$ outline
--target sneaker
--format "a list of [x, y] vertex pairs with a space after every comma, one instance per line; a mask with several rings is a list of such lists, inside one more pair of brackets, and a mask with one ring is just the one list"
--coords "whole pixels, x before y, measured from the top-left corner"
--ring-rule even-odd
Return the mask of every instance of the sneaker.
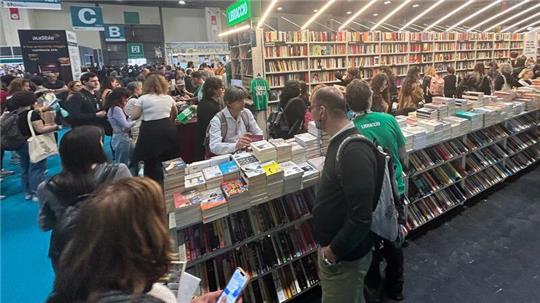
[[24, 197], [25, 200], [31, 200], [33, 197], [33, 195], [31, 194], [26, 194]]
[[39, 202], [39, 201], [38, 197], [34, 195], [32, 198], [32, 201], [35, 202]]
[[1, 172], [1, 176], [4, 177], [9, 176], [15, 174], [15, 172], [13, 171], [2, 169]]

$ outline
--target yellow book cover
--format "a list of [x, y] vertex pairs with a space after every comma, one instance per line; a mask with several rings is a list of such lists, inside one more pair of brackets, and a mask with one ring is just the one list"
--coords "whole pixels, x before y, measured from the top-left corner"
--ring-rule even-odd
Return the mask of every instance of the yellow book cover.
[[262, 168], [265, 172], [267, 176], [269, 176], [282, 171], [282, 169], [278, 162], [273, 161], [261, 166], [263, 167]]

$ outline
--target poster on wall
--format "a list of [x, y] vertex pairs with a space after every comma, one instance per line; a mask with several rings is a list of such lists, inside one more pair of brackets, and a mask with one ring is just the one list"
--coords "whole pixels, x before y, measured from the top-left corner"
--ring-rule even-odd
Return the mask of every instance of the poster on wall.
[[523, 50], [524, 55], [528, 58], [534, 58], [536, 61], [538, 50], [538, 41], [537, 37], [538, 33], [537, 31], [533, 31], [525, 33], [524, 42], [524, 52]]
[[[80, 59], [78, 53], [78, 49], [76, 46], [76, 36], [71, 31], [69, 37], [72, 49], [69, 49], [68, 36], [68, 32], [60, 30], [18, 30], [20, 44], [25, 70], [33, 74], [45, 74], [51, 72], [59, 73], [59, 77], [65, 82], [72, 81], [76, 76], [80, 76]], [[75, 66], [73, 69], [72, 64]]]
[[76, 34], [74, 32], [66, 31], [68, 50], [71, 66], [72, 78], [76, 80], [80, 79], [81, 73], [81, 63], [80, 52], [78, 46]]
[[36, 9], [60, 10], [61, 10], [61, 0], [2, 0], [2, 6], [8, 8], [15, 8]]

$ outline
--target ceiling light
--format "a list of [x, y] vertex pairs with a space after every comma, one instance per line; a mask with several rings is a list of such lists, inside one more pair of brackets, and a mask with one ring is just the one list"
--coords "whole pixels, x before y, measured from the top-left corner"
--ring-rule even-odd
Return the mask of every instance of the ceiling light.
[[419, 7], [421, 5], [419, 4], [413, 4], [412, 7], [415, 8]]
[[376, 17], [380, 14], [377, 13], [373, 13], [373, 16]]
[[530, 27], [532, 27], [538, 24], [540, 24], [540, 20], [538, 21], [537, 21], [531, 24], [528, 24], [528, 25], [521, 28], [513, 32], [519, 32], [526, 29]]
[[318, 12], [318, 9], [314, 9], [313, 12], [316, 12], [314, 13]]
[[347, 12], [345, 13], [349, 15], [353, 13], [351, 11], [347, 11]]
[[529, 20], [534, 18], [538, 16], [540, 16], [540, 12], [539, 12], [522, 20], [507, 27], [500, 31], [502, 32], [506, 32], [510, 29]]
[[530, 1], [531, 0], [525, 0], [521, 2], [517, 4], [516, 4], [509, 8], [500, 12], [497, 14], [477, 24], [468, 29], [468, 31], [470, 31], [478, 27], [495, 19], [504, 14], [513, 10]]
[[539, 4], [533, 6], [514, 15], [484, 30], [484, 32], [489, 31], [498, 26], [516, 18], [536, 8], [540, 7], [540, 3], [537, 3]]
[[343, 30], [348, 24], [354, 20], [362, 13], [368, 9], [371, 5], [377, 1], [378, 0], [372, 0], [367, 4], [365, 5], [352, 16], [345, 22], [340, 26], [338, 30]]
[[333, 4], [336, 0], [329, 0], [326, 4], [317, 11], [314, 11], [317, 13], [311, 17], [302, 27], [301, 30], [303, 30], [307, 28], [315, 19], [317, 19], [320, 14], [321, 14]]
[[180, 5], [184, 5], [187, 3], [183, 0], [180, 0], [179, 3]]
[[248, 24], [247, 24], [240, 27], [235, 28], [221, 33], [217, 35], [220, 37], [235, 33], [247, 30], [251, 28], [252, 27]]
[[528, 31], [532, 31], [533, 29], [533, 27], [528, 27], [527, 29]]
[[272, 0], [272, 1], [269, 5], [266, 10], [263, 14], [259, 20], [257, 27], [263, 26], [264, 22], [273, 8], [277, 2], [279, 0]]
[[385, 6], [386, 5], [391, 4], [391, 1], [384, 1]]
[[405, 0], [404, 2], [384, 17], [376, 24], [371, 28], [371, 31], [373, 31], [383, 23], [395, 14], [404, 7], [410, 2], [413, 0]]
[[449, 31], [463, 23], [478, 15], [496, 5], [503, 0], [497, 0], [495, 1], [489, 5], [483, 8], [469, 16], [463, 19], [456, 23], [446, 30], [447, 31]]
[[474, 2], [476, 0], [470, 0], [468, 1], [454, 10], [447, 14], [443, 17], [438, 20], [437, 21], [426, 28], [425, 27], [424, 31], [428, 31], [430, 29], [434, 26], [445, 20], [466, 7]]
[[446, 0], [439, 0], [439, 1], [435, 3], [423, 12], [404, 25], [400, 30], [401, 31], [403, 31], [413, 23], [425, 15], [432, 10], [445, 1]]
[[281, 7], [277, 7], [277, 10], [280, 11], [284, 8]]

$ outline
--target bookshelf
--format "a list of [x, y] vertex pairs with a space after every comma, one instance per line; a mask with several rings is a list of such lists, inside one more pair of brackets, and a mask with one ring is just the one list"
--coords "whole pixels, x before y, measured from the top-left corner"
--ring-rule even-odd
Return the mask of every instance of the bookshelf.
[[[432, 66], [441, 74], [446, 74], [446, 66], [453, 66], [459, 75], [473, 70], [475, 64], [481, 62], [486, 64], [492, 60], [502, 62], [510, 59], [510, 52], [514, 50], [522, 50], [524, 46], [523, 34], [505, 33], [405, 32], [350, 32], [346, 31], [330, 32], [316, 32], [307, 30], [294, 32], [266, 31], [259, 29], [251, 33], [243, 33], [238, 35], [258, 41], [252, 50], [250, 58], [259, 58], [261, 62], [253, 63], [253, 69], [243, 68], [240, 62], [238, 69], [233, 69], [233, 78], [243, 79], [257, 73], [266, 77], [272, 90], [280, 90], [286, 81], [293, 79], [302, 80], [309, 84], [310, 88], [320, 83], [328, 84], [339, 83], [333, 74], [338, 71], [344, 72], [350, 66], [364, 67], [361, 76], [365, 79], [370, 79], [379, 67], [386, 65], [391, 66], [397, 76], [398, 87], [406, 74], [407, 70], [413, 66], [417, 66], [423, 71]], [[235, 48], [250, 47], [246, 39], [239, 38], [245, 43], [230, 41], [232, 58]], [[235, 71], [248, 70], [247, 74]]]

